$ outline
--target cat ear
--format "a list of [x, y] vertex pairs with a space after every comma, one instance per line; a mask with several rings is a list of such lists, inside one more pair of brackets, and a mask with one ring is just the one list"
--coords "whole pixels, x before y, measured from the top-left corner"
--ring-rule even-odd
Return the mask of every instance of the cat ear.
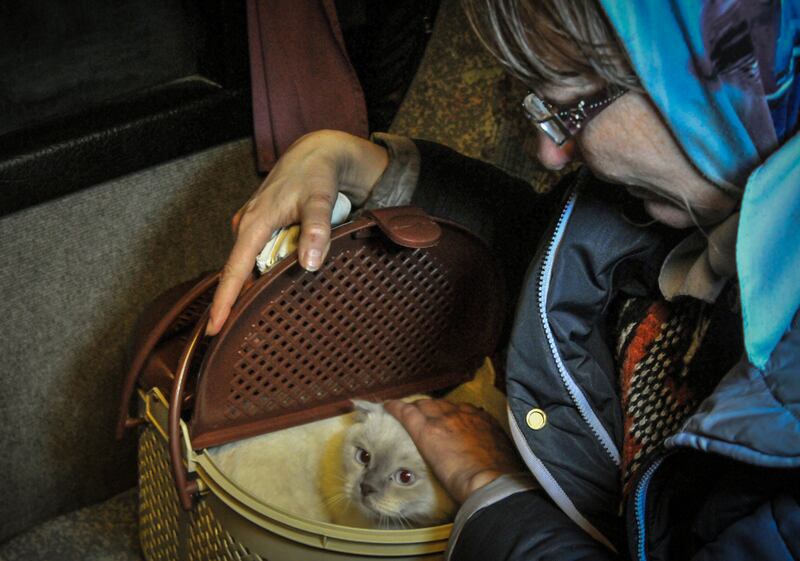
[[370, 413], [378, 412], [382, 411], [383, 407], [382, 404], [356, 399], [352, 399], [351, 401], [354, 407], [355, 418], [357, 422], [363, 422]]

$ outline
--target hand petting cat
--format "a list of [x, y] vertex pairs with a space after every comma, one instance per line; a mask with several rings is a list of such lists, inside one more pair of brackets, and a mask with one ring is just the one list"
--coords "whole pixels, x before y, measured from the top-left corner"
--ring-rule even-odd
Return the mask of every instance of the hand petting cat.
[[472, 493], [503, 475], [524, 472], [524, 468], [516, 453], [512, 444], [497, 422], [488, 413], [468, 404], [455, 404], [441, 399], [425, 399], [408, 403], [397, 400], [391, 400], [384, 403], [385, 410], [399, 420], [414, 441], [418, 449], [450, 495], [462, 504]]

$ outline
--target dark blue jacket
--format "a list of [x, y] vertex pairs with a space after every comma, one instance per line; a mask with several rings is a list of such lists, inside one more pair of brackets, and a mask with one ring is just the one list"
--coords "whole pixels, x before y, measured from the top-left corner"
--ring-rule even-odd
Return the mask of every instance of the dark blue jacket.
[[[546, 229], [542, 214], [552, 214], [552, 198], [536, 197], [527, 185], [478, 162], [461, 157], [440, 146], [417, 141], [422, 157], [422, 173], [413, 201], [433, 213], [468, 223], [493, 246], [519, 296], [507, 354], [506, 375], [512, 433], [520, 454], [540, 485], [539, 489], [509, 493], [485, 488], [482, 506], [458, 522], [449, 557], [456, 560], [545, 559], [621, 559], [733, 561], [743, 559], [775, 560], [800, 559], [800, 318], [796, 316], [763, 370], [743, 361], [735, 366], [676, 434], [668, 438], [640, 472], [626, 503], [620, 506], [620, 455], [623, 433], [616, 367], [611, 353], [606, 325], [610, 305], [619, 294], [644, 294], [651, 290], [670, 241], [661, 229], [636, 227], [623, 217], [616, 201], [603, 194], [612, 189], [585, 174], [571, 183], [556, 221]], [[525, 421], [532, 409], [546, 412], [546, 426], [532, 430]], [[531, 247], [539, 247], [531, 262]]]

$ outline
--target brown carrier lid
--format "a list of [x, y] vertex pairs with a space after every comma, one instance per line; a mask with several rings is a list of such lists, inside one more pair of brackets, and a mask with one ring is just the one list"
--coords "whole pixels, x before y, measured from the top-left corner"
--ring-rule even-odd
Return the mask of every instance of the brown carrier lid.
[[345, 412], [351, 398], [360, 397], [377, 400], [439, 389], [464, 381], [496, 347], [502, 324], [504, 289], [490, 250], [475, 236], [453, 223], [431, 219], [417, 208], [406, 207], [376, 211], [334, 230], [328, 257], [319, 272], [307, 272], [298, 265], [296, 254], [290, 255], [262, 277], [240, 297], [223, 330], [209, 345], [200, 368], [190, 429], [192, 446], [199, 449]]

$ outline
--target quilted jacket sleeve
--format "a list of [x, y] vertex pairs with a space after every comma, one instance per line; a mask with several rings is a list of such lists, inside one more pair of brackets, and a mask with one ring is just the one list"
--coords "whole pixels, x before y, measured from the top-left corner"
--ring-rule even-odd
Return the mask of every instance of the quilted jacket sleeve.
[[618, 559], [611, 551], [588, 535], [561, 512], [542, 491], [530, 491], [512, 495], [475, 513], [464, 526], [452, 548], [449, 561], [523, 560], [527, 561], [548, 560], [570, 561], [587, 560], [599, 561]]

